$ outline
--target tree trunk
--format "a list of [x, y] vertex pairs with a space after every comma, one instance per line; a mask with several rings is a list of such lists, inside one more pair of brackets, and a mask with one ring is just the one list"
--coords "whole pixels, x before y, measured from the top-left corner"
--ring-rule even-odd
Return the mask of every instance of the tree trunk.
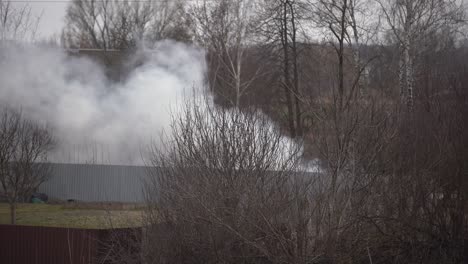
[[[352, 48], [353, 58], [354, 59], [356, 75], [359, 77], [357, 85], [359, 95], [364, 95], [364, 89], [365, 79], [367, 79], [365, 65], [362, 65], [361, 61], [360, 44], [360, 38], [357, 24], [355, 16], [356, 1], [350, 1], [349, 5], [350, 13], [350, 18], [352, 23], [351, 25], [353, 32], [354, 44]], [[363, 67], [361, 70], [361, 66]]]
[[405, 36], [402, 47], [400, 63], [399, 79], [400, 85], [400, 94], [402, 103], [406, 103], [409, 109], [413, 108], [414, 92], [414, 83], [413, 60], [410, 51], [410, 44], [408, 39], [409, 38]]
[[11, 203], [10, 204], [10, 214], [11, 220], [10, 222], [12, 225], [16, 225], [16, 208], [17, 206], [15, 202]]
[[236, 64], [235, 81], [236, 98], [235, 99], [235, 107], [238, 108], [240, 107], [241, 93], [242, 93], [241, 86], [241, 56], [238, 51]]
[[297, 31], [295, 17], [295, 12], [294, 8], [293, 3], [289, 3], [290, 5], [291, 16], [292, 36], [292, 45], [293, 67], [294, 89], [295, 106], [296, 124], [296, 134], [301, 137], [303, 133], [302, 129], [301, 114], [302, 114], [300, 104], [300, 93], [299, 82], [298, 63], [297, 59], [298, 55], [297, 48], [296, 33]]
[[405, 82], [406, 80], [405, 86], [407, 94], [406, 95], [406, 102], [409, 109], [411, 110], [413, 106], [413, 87], [414, 83], [413, 68], [413, 60], [411, 52], [411, 46], [412, 42], [410, 38], [413, 32], [412, 27], [414, 20], [413, 7], [413, 3], [410, 1], [406, 1], [406, 18], [404, 27], [403, 42], [404, 53], [403, 54], [404, 58], [405, 70]]
[[289, 59], [289, 55], [288, 44], [289, 46], [288, 37], [288, 29], [287, 6], [287, 1], [283, 5], [283, 16], [282, 21], [283, 25], [282, 32], [283, 57], [284, 55], [283, 62], [284, 86], [288, 114], [287, 115], [288, 122], [290, 130], [291, 137], [294, 138], [296, 137], [296, 131], [294, 121], [294, 112], [292, 102], [291, 83], [290, 78]]
[[345, 94], [344, 89], [344, 55], [345, 57], [344, 50], [345, 35], [346, 29], [346, 23], [347, 1], [344, 1], [343, 3], [340, 23], [341, 31], [339, 39], [338, 38], [339, 44], [339, 55], [338, 53], [339, 65], [338, 73], [339, 83], [338, 89], [339, 97], [339, 108], [338, 106], [339, 111], [341, 111], [343, 107], [343, 102]]
[[406, 70], [404, 54], [404, 46], [403, 49], [400, 53], [399, 66], [399, 82], [400, 94], [400, 98], [401, 102], [404, 102], [406, 86]]
[[413, 68], [413, 62], [409, 51], [409, 47], [408, 47], [405, 54], [406, 70], [406, 76], [407, 96], [407, 104], [410, 110], [413, 106], [413, 87], [414, 83]]

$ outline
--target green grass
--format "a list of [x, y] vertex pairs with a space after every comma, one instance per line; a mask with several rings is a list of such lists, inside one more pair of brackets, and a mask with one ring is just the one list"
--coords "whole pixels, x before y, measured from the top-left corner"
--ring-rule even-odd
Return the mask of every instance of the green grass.
[[[17, 224], [22, 225], [60, 227], [101, 229], [110, 228], [119, 228], [141, 226], [142, 220], [142, 210], [118, 210], [84, 209], [69, 209], [61, 205], [49, 204], [18, 204], [17, 215]], [[10, 212], [8, 203], [0, 203], [0, 224], [10, 224]]]

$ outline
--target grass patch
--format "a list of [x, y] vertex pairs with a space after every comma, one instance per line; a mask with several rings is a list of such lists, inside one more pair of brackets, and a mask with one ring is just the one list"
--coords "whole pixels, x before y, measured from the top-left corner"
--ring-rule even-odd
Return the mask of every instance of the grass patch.
[[[56, 227], [83, 228], [98, 229], [131, 227], [141, 226], [142, 222], [142, 210], [114, 210], [92, 209], [77, 209], [67, 208], [63, 205], [47, 204], [18, 204], [17, 215], [17, 225], [43, 226]], [[10, 212], [8, 203], [0, 203], [0, 224], [10, 224]]]

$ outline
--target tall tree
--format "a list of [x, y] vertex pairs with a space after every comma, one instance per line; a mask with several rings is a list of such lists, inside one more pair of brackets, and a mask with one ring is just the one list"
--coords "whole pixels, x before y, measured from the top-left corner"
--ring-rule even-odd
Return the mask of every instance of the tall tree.
[[420, 52], [418, 46], [423, 44], [429, 34], [443, 30], [452, 30], [459, 26], [463, 20], [463, 10], [462, 3], [457, 0], [378, 0], [379, 4], [393, 36], [399, 49], [399, 81], [400, 95], [403, 100], [411, 109], [414, 103], [414, 96], [415, 72], [417, 64], [417, 59]]
[[263, 19], [261, 31], [264, 41], [273, 46], [274, 51], [273, 53], [277, 58], [277, 64], [282, 72], [280, 82], [284, 92], [285, 102], [287, 110], [286, 117], [290, 134], [293, 138], [298, 136], [302, 136], [302, 114], [301, 105], [300, 72], [298, 59], [299, 55], [299, 48], [301, 29], [301, 21], [305, 9], [302, 1], [286, 0], [267, 0], [263, 2], [262, 13]]
[[[326, 42], [326, 47], [331, 47], [330, 60], [334, 70], [328, 76], [333, 80], [323, 101], [317, 107], [310, 105], [311, 111], [316, 119], [311, 129], [315, 139], [312, 143], [314, 150], [324, 164], [324, 173], [328, 178], [323, 187], [327, 212], [330, 216], [327, 223], [318, 228], [323, 228], [327, 233], [325, 245], [328, 251], [335, 251], [340, 239], [344, 226], [352, 224], [352, 211], [359, 210], [361, 205], [354, 202], [357, 198], [355, 190], [360, 187], [356, 179], [361, 176], [362, 183], [369, 181], [365, 177], [356, 173], [361, 161], [366, 158], [361, 151], [366, 142], [361, 139], [362, 135], [368, 133], [368, 140], [372, 140], [376, 147], [383, 144], [370, 136], [377, 131], [367, 131], [365, 127], [372, 126], [375, 121], [379, 119], [379, 107], [367, 103], [359, 100], [359, 86], [365, 64], [361, 58], [360, 47], [363, 35], [363, 25], [358, 16], [359, 1], [349, 0], [318, 0], [310, 3], [312, 21], [321, 31]], [[375, 153], [377, 149], [369, 148], [368, 153]], [[368, 116], [374, 116], [374, 121]]]
[[[194, 19], [196, 26], [195, 32], [199, 43], [207, 49], [208, 53], [208, 61], [210, 68], [210, 80], [211, 86], [216, 86], [216, 88], [223, 97], [229, 101], [232, 106], [239, 107], [243, 96], [244, 96], [257, 74], [256, 73], [249, 77], [243, 75], [243, 68], [245, 64], [246, 52], [252, 40], [253, 27], [255, 27], [254, 10], [255, 6], [253, 0], [230, 0], [212, 1], [205, 0], [194, 4], [191, 10], [191, 14]], [[222, 89], [227, 90], [227, 95], [223, 93]], [[234, 92], [234, 96], [230, 96], [231, 92]]]
[[[319, 0], [310, 2], [313, 23], [320, 29], [324, 38], [333, 48], [336, 54], [338, 71], [336, 75], [338, 83], [337, 86], [337, 98], [341, 108], [350, 100], [363, 93], [367, 69], [367, 65], [372, 58], [364, 58], [361, 53], [362, 48], [376, 39], [379, 22], [377, 17], [372, 15], [373, 10], [371, 6], [372, 2], [368, 0]], [[346, 83], [345, 73], [353, 71], [353, 74], [346, 74], [352, 76], [351, 82]]]

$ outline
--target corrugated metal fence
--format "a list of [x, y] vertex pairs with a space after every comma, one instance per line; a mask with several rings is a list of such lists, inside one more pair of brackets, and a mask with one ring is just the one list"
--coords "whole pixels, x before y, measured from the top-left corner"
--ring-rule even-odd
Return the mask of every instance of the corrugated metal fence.
[[[134, 232], [139, 229], [92, 230], [88, 229], [57, 228], [47, 227], [25, 226], [0, 225], [0, 263], [5, 264], [94, 264], [106, 263], [105, 258], [109, 251], [109, 244], [115, 242], [110, 240], [118, 236], [114, 234], [124, 234], [130, 231]], [[124, 236], [119, 237], [124, 238]]]
[[82, 201], [97, 202], [143, 202], [143, 194], [144, 180], [147, 174], [148, 167], [138, 166], [106, 165], [74, 164], [52, 164], [50, 179], [40, 186], [38, 191], [45, 193], [50, 197], [64, 200], [71, 199]]

